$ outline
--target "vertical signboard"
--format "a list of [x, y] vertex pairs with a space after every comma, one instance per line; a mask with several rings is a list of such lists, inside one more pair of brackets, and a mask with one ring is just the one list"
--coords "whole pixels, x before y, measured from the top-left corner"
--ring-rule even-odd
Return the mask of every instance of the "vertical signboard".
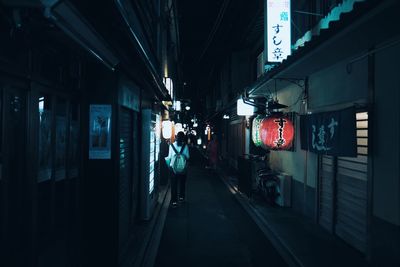
[[266, 0], [266, 9], [267, 17], [266, 15], [267, 49], [267, 62], [281, 62], [285, 59], [291, 54], [291, 19], [290, 4], [290, 0]]

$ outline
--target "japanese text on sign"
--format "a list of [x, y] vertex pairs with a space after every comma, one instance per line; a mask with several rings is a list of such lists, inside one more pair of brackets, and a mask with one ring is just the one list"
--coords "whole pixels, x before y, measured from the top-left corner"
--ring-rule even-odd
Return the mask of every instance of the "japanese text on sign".
[[334, 120], [334, 118], [331, 118], [331, 122], [327, 125], [328, 130], [329, 128], [329, 133], [327, 133], [325, 129], [325, 125], [311, 125], [312, 127], [312, 145], [313, 149], [315, 149], [319, 151], [327, 151], [332, 149], [332, 147], [327, 145], [328, 138], [329, 140], [333, 140], [335, 133], [335, 128], [339, 125], [337, 121]]
[[291, 54], [291, 25], [290, 4], [290, 0], [267, 0], [267, 40], [268, 44], [267, 49], [268, 56], [267, 57], [268, 62], [282, 62], [287, 56]]

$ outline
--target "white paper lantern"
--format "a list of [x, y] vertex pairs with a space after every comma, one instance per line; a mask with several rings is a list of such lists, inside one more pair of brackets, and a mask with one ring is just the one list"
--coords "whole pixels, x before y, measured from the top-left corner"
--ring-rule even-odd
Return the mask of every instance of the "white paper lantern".
[[162, 124], [162, 135], [164, 139], [170, 139], [172, 134], [172, 122], [170, 121], [163, 121]]
[[176, 123], [175, 126], [175, 134], [177, 134], [179, 132], [183, 132], [183, 128], [181, 123]]

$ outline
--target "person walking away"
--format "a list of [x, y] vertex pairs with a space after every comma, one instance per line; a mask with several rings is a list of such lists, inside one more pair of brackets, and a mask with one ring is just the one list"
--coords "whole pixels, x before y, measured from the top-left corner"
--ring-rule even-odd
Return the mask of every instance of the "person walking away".
[[216, 168], [218, 161], [218, 146], [217, 135], [213, 134], [210, 142], [208, 145], [207, 150], [208, 154], [209, 168], [213, 169], [217, 169]]
[[166, 159], [167, 162], [169, 162], [171, 181], [171, 199], [172, 207], [177, 207], [178, 200], [181, 202], [185, 200], [185, 191], [187, 175], [187, 162], [190, 157], [185, 135], [183, 132], [179, 132], [176, 137], [176, 141], [172, 144], [170, 144], [169, 149], [168, 157]]

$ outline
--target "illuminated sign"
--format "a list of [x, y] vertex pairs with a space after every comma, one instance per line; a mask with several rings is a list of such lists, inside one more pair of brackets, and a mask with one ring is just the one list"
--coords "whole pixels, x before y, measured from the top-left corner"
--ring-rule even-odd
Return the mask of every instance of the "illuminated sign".
[[170, 93], [171, 98], [173, 98], [173, 92], [174, 94], [173, 87], [173, 83], [172, 79], [168, 77], [164, 77], [163, 81], [165, 86], [168, 91], [169, 95]]
[[244, 103], [242, 99], [238, 99], [237, 102], [237, 115], [242, 116], [250, 116], [254, 114], [254, 106], [252, 106], [248, 104]]
[[267, 21], [266, 26], [267, 24], [266, 32], [267, 30], [267, 62], [281, 62], [285, 59], [291, 54], [291, 19], [290, 4], [290, 0], [267, 0], [266, 5], [267, 15], [266, 17]]
[[181, 101], [178, 100], [174, 102], [174, 107], [175, 111], [181, 111]]
[[260, 136], [263, 144], [267, 149], [276, 150], [286, 150], [291, 149], [293, 145], [294, 133], [294, 127], [293, 123], [289, 118], [285, 116], [281, 116], [273, 115], [262, 120], [260, 128]]

